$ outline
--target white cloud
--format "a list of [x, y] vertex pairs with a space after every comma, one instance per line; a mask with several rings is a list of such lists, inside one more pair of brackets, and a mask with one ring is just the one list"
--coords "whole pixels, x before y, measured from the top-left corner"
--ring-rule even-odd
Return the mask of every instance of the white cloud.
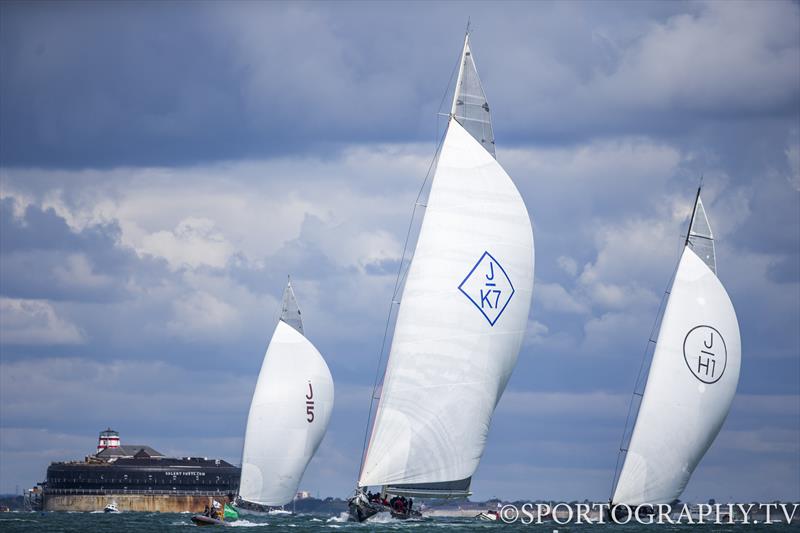
[[52, 304], [46, 301], [18, 299], [2, 297], [0, 301], [0, 341], [5, 344], [48, 345], [59, 344], [79, 344], [85, 341], [84, 335], [76, 325], [58, 315]]
[[548, 333], [549, 329], [546, 325], [535, 320], [529, 320], [528, 323], [524, 340], [524, 345], [532, 345], [541, 344]]
[[80, 288], [91, 289], [108, 288], [115, 282], [111, 276], [96, 273], [88, 257], [84, 254], [69, 254], [66, 258], [64, 264], [54, 267], [53, 272], [54, 278], [64, 285]]
[[173, 303], [173, 312], [175, 317], [167, 325], [167, 329], [174, 334], [190, 339], [195, 339], [208, 336], [216, 338], [237, 333], [240, 326], [240, 316], [236, 308], [230, 304], [206, 292], [197, 292], [183, 297]]
[[589, 312], [589, 307], [569, 293], [560, 284], [539, 282], [535, 287], [535, 297], [545, 310], [562, 313], [566, 313], [583, 314]]
[[627, 49], [616, 72], [595, 87], [610, 97], [614, 92], [631, 103], [701, 111], [766, 109], [792, 101], [800, 88], [795, 70], [800, 62], [800, 50], [796, 37], [797, 5], [789, 2], [759, 3], [709, 1], [699, 5], [697, 12], [675, 15], [662, 24], [656, 24], [633, 46]]
[[180, 221], [173, 231], [161, 230], [144, 236], [137, 251], [165, 258], [173, 269], [189, 267], [195, 268], [204, 265], [219, 268], [224, 267], [234, 252], [233, 247], [216, 228], [214, 221], [206, 218], [189, 217]]
[[557, 263], [559, 268], [571, 276], [576, 276], [578, 267], [577, 262], [573, 258], [566, 256], [561, 255], [557, 259]]

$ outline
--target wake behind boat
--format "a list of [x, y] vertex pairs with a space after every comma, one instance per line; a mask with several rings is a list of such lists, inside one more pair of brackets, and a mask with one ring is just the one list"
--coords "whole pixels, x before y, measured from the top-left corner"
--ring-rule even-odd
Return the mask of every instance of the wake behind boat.
[[499, 514], [497, 511], [490, 510], [488, 511], [482, 512], [475, 516], [476, 519], [483, 521], [492, 522], [496, 522], [500, 521]]
[[[439, 151], [419, 235], [401, 293], [392, 298], [399, 302], [395, 328], [371, 433], [363, 455], [356, 493], [349, 501], [350, 519], [361, 522], [385, 510], [402, 519], [416, 516], [412, 504], [398, 512], [391, 503], [398, 498], [454, 498], [470, 496], [470, 482], [485, 448], [492, 415], [514, 368], [526, 328], [533, 287], [534, 249], [530, 217], [516, 186], [497, 161], [489, 108], [476, 68], [466, 33], [448, 126]], [[366, 487], [380, 487], [380, 502], [370, 498]]]
[[195, 525], [200, 526], [229, 526], [232, 524], [219, 519], [213, 518], [203, 515], [195, 515], [190, 519]]

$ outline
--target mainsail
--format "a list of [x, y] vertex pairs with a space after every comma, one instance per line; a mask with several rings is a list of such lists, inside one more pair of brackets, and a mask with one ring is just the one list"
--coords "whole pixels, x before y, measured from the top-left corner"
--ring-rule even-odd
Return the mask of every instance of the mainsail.
[[242, 470], [239, 493], [241, 498], [249, 502], [270, 506], [284, 505], [293, 499], [303, 474], [326, 432], [333, 406], [334, 390], [331, 374], [322, 356], [303, 334], [299, 311], [290, 282], [285, 289], [282, 314], [268, 347], [261, 367], [248, 416], [242, 462]]
[[698, 190], [689, 233], [669, 294], [641, 404], [619, 478], [612, 496], [612, 503], [629, 505], [673, 503], [679, 498], [695, 468], [717, 435], [729, 411], [739, 379], [741, 350], [739, 326], [730, 298], [717, 277], [712, 234]]
[[473, 95], [486, 104], [475, 70], [467, 35], [451, 117], [438, 158], [425, 213], [402, 295], [379, 403], [359, 479], [359, 487], [385, 485], [390, 493], [423, 496], [452, 496], [469, 494], [470, 480], [484, 451], [491, 417], [515, 365], [527, 324], [533, 285], [534, 251], [531, 223], [526, 207], [514, 183], [495, 159], [487, 104], [479, 121], [471, 111]]

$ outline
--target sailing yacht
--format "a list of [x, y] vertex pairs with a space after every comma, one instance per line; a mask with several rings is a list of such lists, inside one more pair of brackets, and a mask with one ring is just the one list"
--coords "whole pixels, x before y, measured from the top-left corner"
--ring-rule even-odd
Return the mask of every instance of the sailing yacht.
[[[484, 451], [492, 415], [515, 365], [526, 329], [533, 288], [534, 254], [533, 234], [528, 211], [514, 183], [497, 161], [489, 106], [479, 79], [467, 32], [462, 50], [457, 81], [447, 127], [439, 152], [423, 219], [401, 296], [381, 393], [359, 474], [356, 493], [349, 503], [350, 518], [361, 522], [380, 511], [389, 510], [399, 519], [417, 514], [406, 498], [465, 497], [470, 494], [471, 479]], [[379, 497], [368, 498], [367, 487], [381, 487]], [[393, 496], [396, 506], [383, 505]]]
[[294, 498], [303, 473], [325, 435], [333, 408], [334, 388], [330, 371], [320, 353], [304, 335], [302, 318], [290, 280], [284, 291], [281, 315], [267, 349], [258, 378], [248, 416], [243, 452], [239, 498], [241, 506], [261, 509], [284, 506]]
[[741, 354], [740, 331], [732, 302], [718, 277], [714, 239], [698, 188], [685, 245], [676, 271], [662, 319], [648, 376], [628, 448], [621, 446], [625, 459], [611, 497], [611, 506], [620, 505], [637, 506], [675, 503], [686, 486], [692, 473], [716, 437], [730, 409], [739, 379]]

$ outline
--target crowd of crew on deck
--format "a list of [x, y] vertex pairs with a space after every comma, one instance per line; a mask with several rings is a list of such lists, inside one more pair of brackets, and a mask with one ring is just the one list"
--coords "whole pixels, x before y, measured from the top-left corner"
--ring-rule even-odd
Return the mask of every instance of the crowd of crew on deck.
[[367, 492], [368, 502], [381, 504], [390, 508], [395, 512], [402, 514], [407, 514], [411, 512], [413, 505], [413, 498], [406, 498], [402, 496], [395, 496], [388, 500], [384, 494], [383, 496], [379, 493]]

